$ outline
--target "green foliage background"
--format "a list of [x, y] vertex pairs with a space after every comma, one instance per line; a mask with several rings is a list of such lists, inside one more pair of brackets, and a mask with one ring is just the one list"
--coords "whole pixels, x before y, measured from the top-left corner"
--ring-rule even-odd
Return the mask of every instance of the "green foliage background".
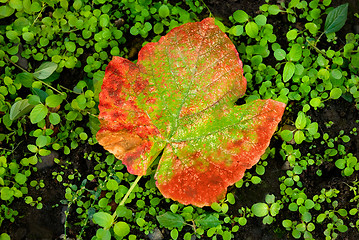
[[[357, 126], [348, 131], [342, 130], [335, 135], [326, 133], [335, 123], [329, 122], [322, 126], [312, 120], [311, 113], [321, 111], [328, 105], [344, 100], [359, 108], [359, 70], [358, 34], [350, 33], [341, 36], [337, 33], [345, 24], [347, 18], [358, 18], [358, 13], [348, 17], [348, 4], [332, 8], [331, 0], [285, 1], [280, 4], [266, 1], [256, 16], [251, 16], [240, 8], [227, 19], [217, 19], [217, 24], [233, 41], [244, 64], [243, 69], [249, 86], [244, 101], [269, 98], [288, 103], [287, 114], [262, 160], [231, 189], [223, 201], [203, 209], [182, 205], [162, 197], [156, 189], [152, 177], [146, 177], [135, 187], [122, 206], [121, 203], [136, 177], [127, 173], [123, 165], [112, 156], [99, 148], [95, 136], [98, 129], [98, 96], [105, 68], [113, 55], [135, 60], [137, 52], [146, 42], [157, 41], [170, 30], [187, 22], [198, 21], [210, 15], [205, 1], [187, 0], [182, 2], [141, 0], [108, 1], [104, 0], [0, 0], [0, 228], [4, 230], [0, 239], [9, 239], [6, 226], [18, 220], [21, 214], [13, 206], [14, 201], [19, 200], [38, 210], [43, 208], [43, 196], [29, 194], [34, 189], [45, 189], [50, 182], [33, 178], [45, 156], [57, 155], [53, 157], [56, 168], [51, 168], [53, 180], [63, 185], [64, 195], [57, 204], [67, 206], [64, 228], [64, 239], [71, 228], [75, 239], [141, 239], [157, 229], [163, 229], [171, 239], [189, 239], [193, 236], [205, 239], [236, 239], [257, 217], [264, 225], [272, 225], [276, 235], [299, 239], [334, 239], [347, 232], [357, 233], [359, 228], [358, 162], [356, 153], [345, 148], [357, 138]], [[342, 193], [337, 188], [323, 188], [315, 194], [309, 194], [301, 176], [314, 167], [317, 177], [322, 178], [324, 166], [329, 164], [335, 168], [351, 193], [348, 205], [338, 201]], [[269, 192], [264, 198], [247, 205], [237, 200], [248, 188], [265, 186], [268, 166], [278, 161], [288, 165], [277, 180], [277, 192]], [[91, 146], [88, 152], [82, 152], [81, 159], [92, 162], [89, 172], [80, 171], [71, 161], [71, 156], [87, 146]], [[287, 28], [283, 36], [276, 27], [276, 19], [283, 16], [287, 19]], [[319, 144], [326, 151], [318, 153], [314, 151]], [[99, 228], [89, 227], [92, 220]], [[359, 126], [359, 119], [352, 125]], [[309, 149], [305, 153], [300, 151], [304, 148]]]

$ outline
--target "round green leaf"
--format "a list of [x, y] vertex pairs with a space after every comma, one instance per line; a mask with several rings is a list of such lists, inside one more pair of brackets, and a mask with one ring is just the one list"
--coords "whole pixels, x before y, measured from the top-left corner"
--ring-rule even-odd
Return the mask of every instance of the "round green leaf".
[[34, 124], [39, 122], [45, 118], [48, 112], [48, 108], [42, 104], [39, 104], [35, 106], [30, 113], [30, 122]]
[[108, 213], [102, 212], [98, 212], [93, 215], [93, 219], [95, 223], [104, 228], [107, 229], [111, 227], [113, 223], [113, 216]]
[[65, 46], [67, 51], [71, 52], [75, 52], [76, 48], [76, 44], [73, 42], [65, 42]]
[[342, 78], [342, 72], [341, 71], [337, 69], [333, 69], [330, 74], [331, 74], [332, 77], [338, 80]]
[[280, 61], [284, 59], [285, 59], [286, 55], [286, 52], [282, 49], [278, 48], [280, 49], [276, 49], [274, 52], [274, 56], [276, 59], [276, 60]]
[[305, 139], [305, 136], [303, 132], [299, 130], [300, 131], [296, 131], [294, 135], [294, 139], [297, 144], [301, 144]]
[[42, 135], [41, 135], [37, 137], [36, 142], [36, 146], [38, 146], [40, 148], [46, 146], [48, 143], [47, 137]]
[[287, 219], [283, 220], [282, 223], [283, 227], [288, 228], [290, 228], [292, 225], [292, 221]]
[[45, 101], [46, 105], [52, 108], [54, 108], [58, 106], [62, 103], [63, 99], [61, 96], [57, 95], [51, 95], [47, 97]]
[[254, 184], [259, 184], [261, 182], [261, 178], [257, 176], [254, 176], [251, 178], [251, 182]]
[[161, 34], [163, 32], [164, 28], [162, 23], [156, 23], [154, 26], [153, 30], [155, 34]]
[[319, 97], [317, 97], [310, 100], [310, 105], [313, 107], [319, 107], [321, 103], [321, 98]]
[[10, 16], [14, 13], [15, 9], [6, 4], [1, 6], [0, 7], [0, 19], [5, 18]]
[[258, 25], [254, 22], [248, 22], [245, 27], [245, 31], [248, 36], [252, 38], [255, 38], [258, 34], [259, 28], [258, 30]]
[[99, 18], [99, 23], [101, 27], [107, 27], [110, 21], [110, 19], [109, 15], [105, 14], [102, 14]]
[[0, 194], [1, 200], [5, 201], [10, 199], [13, 196], [14, 192], [13, 190], [8, 187], [2, 187], [0, 191]]
[[276, 15], [282, 10], [280, 10], [278, 5], [270, 5], [268, 8], [268, 13], [272, 15]]
[[257, 25], [262, 26], [263, 26], [267, 23], [267, 19], [266, 16], [262, 15], [257, 15], [254, 19], [257, 24]]
[[239, 25], [235, 25], [237, 26], [233, 26], [229, 31], [229, 33], [235, 36], [239, 36], [242, 35], [243, 31], [243, 26]]
[[114, 191], [118, 189], [118, 184], [116, 180], [112, 179], [110, 179], [106, 184], [107, 189], [111, 191]]
[[16, 182], [20, 184], [21, 185], [22, 185], [27, 181], [27, 177], [23, 174], [21, 173], [17, 173], [14, 178]]
[[22, 35], [23, 39], [28, 42], [32, 41], [34, 38], [34, 34], [31, 32], [24, 32]]
[[342, 94], [342, 90], [339, 88], [333, 88], [330, 93], [330, 98], [332, 99], [336, 99], [340, 98]]
[[51, 124], [55, 125], [59, 124], [61, 120], [59, 114], [57, 113], [50, 113], [49, 116], [49, 120]]
[[170, 11], [167, 5], [162, 5], [159, 9], [158, 11], [160, 16], [160, 17], [164, 18], [168, 16], [169, 16], [170, 12]]
[[6, 233], [2, 233], [0, 236], [0, 240], [11, 240], [10, 236]]
[[318, 27], [315, 23], [309, 22], [311, 23], [306, 23], [305, 26], [306, 30], [307, 28], [311, 34], [315, 35], [318, 31]]
[[234, 12], [233, 15], [234, 20], [238, 22], [238, 23], [242, 23], [246, 22], [249, 18], [248, 14], [242, 10], [238, 10]]
[[303, 112], [299, 112], [297, 118], [295, 122], [295, 125], [297, 129], [304, 129], [306, 125], [306, 117], [304, 113]]
[[294, 29], [290, 30], [289, 32], [287, 32], [286, 36], [288, 40], [293, 40], [297, 37], [298, 33], [296, 29]]
[[283, 140], [287, 142], [290, 142], [293, 138], [293, 132], [289, 130], [284, 130], [282, 131], [281, 131], [280, 135]]
[[257, 203], [253, 205], [252, 204], [251, 210], [254, 215], [258, 217], [263, 217], [267, 215], [268, 215], [269, 211], [269, 208], [267, 204], [265, 203]]
[[128, 224], [126, 222], [120, 221], [121, 222], [117, 222], [114, 226], [114, 231], [117, 236], [122, 237], [123, 237], [129, 234], [130, 232], [130, 228]]

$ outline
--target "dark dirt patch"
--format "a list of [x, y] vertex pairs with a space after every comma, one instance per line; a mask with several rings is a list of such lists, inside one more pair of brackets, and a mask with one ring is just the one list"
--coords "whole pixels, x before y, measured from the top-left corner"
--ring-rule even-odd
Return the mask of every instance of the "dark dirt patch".
[[252, 16], [254, 16], [259, 13], [257, 12], [259, 11], [259, 7], [265, 3], [265, 1], [263, 0], [229, 0], [225, 1], [217, 0], [209, 0], [205, 2], [207, 3], [206, 4], [211, 11], [214, 16], [217, 17], [223, 18], [225, 20], [237, 10], [243, 10], [248, 14]]

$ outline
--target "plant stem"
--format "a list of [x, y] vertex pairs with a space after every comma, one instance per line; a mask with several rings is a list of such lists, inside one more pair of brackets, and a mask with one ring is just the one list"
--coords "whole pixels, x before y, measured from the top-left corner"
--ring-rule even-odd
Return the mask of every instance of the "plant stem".
[[[124, 205], [126, 200], [127, 200], [129, 196], [141, 178], [143, 176], [137, 176], [137, 178], [135, 180], [132, 184], [130, 188], [127, 192], [126, 194], [121, 201], [119, 205], [120, 206]], [[116, 211], [115, 211], [112, 216], [115, 220], [116, 215]]]
[[135, 187], [141, 178], [143, 176], [137, 176], [137, 177], [133, 183], [132, 184], [130, 188], [127, 192], [125, 196], [123, 198], [119, 205], [120, 206], [124, 205], [125, 202]]

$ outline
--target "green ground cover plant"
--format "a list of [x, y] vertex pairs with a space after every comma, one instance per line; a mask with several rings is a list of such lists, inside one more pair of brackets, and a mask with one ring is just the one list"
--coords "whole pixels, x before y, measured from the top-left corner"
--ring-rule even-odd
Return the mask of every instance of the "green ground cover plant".
[[[126, 0], [116, 1], [94, 0], [1, 0], [0, 6], [0, 239], [22, 239], [25, 235], [34, 240], [47, 235], [51, 239], [146, 239], [161, 235], [163, 239], [239, 239], [250, 237], [259, 239], [268, 235], [275, 239], [335, 239], [359, 236], [358, 148], [359, 108], [359, 34], [346, 26], [358, 22], [359, 12], [354, 2], [339, 4], [330, 0], [313, 0], [263, 1], [254, 12], [248, 12], [245, 7], [232, 10], [230, 17], [216, 16], [210, 3], [195, 0], [177, 1]], [[247, 90], [236, 105], [252, 104], [260, 99], [271, 99], [286, 104], [284, 115], [267, 148], [257, 164], [243, 174], [243, 178], [230, 187], [222, 199], [203, 208], [183, 204], [164, 197], [155, 185], [154, 172], [140, 179], [127, 172], [126, 166], [99, 145], [96, 135], [100, 128], [99, 115], [99, 95], [106, 68], [113, 56], [126, 58], [136, 63], [139, 50], [148, 43], [153, 44], [173, 29], [189, 22], [199, 22], [208, 17], [215, 17], [215, 23], [232, 41], [243, 63], [243, 75], [247, 81]], [[51, 216], [51, 228], [39, 220], [40, 227], [50, 229], [43, 232], [28, 223], [28, 219], [36, 220], [42, 214]]]

